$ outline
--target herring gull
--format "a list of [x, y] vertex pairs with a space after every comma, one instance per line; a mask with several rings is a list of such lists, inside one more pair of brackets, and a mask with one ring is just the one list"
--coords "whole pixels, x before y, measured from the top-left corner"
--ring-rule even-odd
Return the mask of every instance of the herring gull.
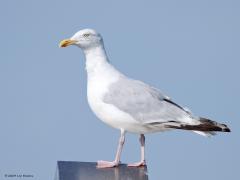
[[209, 119], [195, 116], [187, 109], [174, 102], [174, 101], [159, 90], [143, 82], [129, 78], [120, 72], [110, 64], [105, 51], [102, 36], [93, 29], [83, 29], [74, 34], [70, 39], [66, 39], [60, 42], [59, 47], [66, 47], [70, 45], [74, 45], [81, 48], [85, 54], [87, 77], [87, 96], [90, 107], [97, 117], [104, 122], [109, 125], [120, 130], [121, 133], [116, 154], [115, 160], [111, 161], [97, 161], [97, 167], [100, 168], [114, 167], [120, 164], [120, 158], [125, 139], [125, 133], [128, 132], [135, 133], [140, 135], [141, 154], [141, 158], [139, 162], [133, 163], [127, 165], [136, 167], [146, 165], [145, 154], [145, 138], [144, 134], [149, 133], [166, 131], [176, 129], [189, 130], [204, 136], [209, 136], [214, 135], [216, 131], [225, 132], [230, 132], [230, 129], [225, 125]]

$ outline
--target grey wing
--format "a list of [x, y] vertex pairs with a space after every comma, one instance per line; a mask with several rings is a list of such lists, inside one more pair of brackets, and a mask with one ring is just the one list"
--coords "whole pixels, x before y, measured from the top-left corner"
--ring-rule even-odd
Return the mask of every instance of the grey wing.
[[170, 98], [162, 93], [158, 90], [140, 81], [133, 80], [131, 79], [123, 78], [118, 81], [110, 85], [108, 93], [106, 93], [103, 99], [105, 103], [111, 104], [115, 106], [121, 110], [129, 114], [136, 120], [144, 124], [148, 124], [161, 123], [172, 121], [181, 121], [186, 117], [191, 117], [191, 113], [186, 110], [177, 104], [170, 100]]

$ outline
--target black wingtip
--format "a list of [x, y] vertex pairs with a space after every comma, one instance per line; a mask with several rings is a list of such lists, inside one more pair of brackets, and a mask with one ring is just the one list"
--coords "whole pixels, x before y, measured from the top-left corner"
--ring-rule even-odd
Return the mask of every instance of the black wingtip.
[[224, 131], [222, 132], [230, 132], [232, 131], [228, 128], [226, 128], [222, 130]]
[[231, 132], [230, 128], [228, 128], [226, 124], [221, 124], [225, 127], [221, 130], [224, 132]]

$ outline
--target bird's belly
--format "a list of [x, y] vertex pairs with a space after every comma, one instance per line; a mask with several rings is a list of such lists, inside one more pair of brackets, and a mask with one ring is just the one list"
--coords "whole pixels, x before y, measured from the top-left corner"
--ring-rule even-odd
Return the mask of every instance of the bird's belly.
[[130, 115], [120, 110], [114, 106], [110, 104], [107, 104], [97, 98], [91, 97], [89, 98], [88, 99], [89, 105], [92, 110], [98, 118], [107, 124], [115, 128], [120, 129], [127, 129], [137, 123], [139, 123], [133, 119]]
[[96, 81], [89, 81], [88, 84], [88, 88], [87, 92], [88, 102], [91, 109], [97, 117], [105, 123], [111, 126], [112, 127], [119, 129], [123, 129], [129, 132], [135, 133], [139, 133], [143, 134], [147, 133], [156, 132], [156, 130], [150, 128], [138, 121], [134, 119], [131, 115], [126, 112], [122, 111], [112, 104], [105, 103], [102, 99], [104, 95], [108, 91], [108, 87], [110, 83], [106, 81], [94, 80]]
[[97, 117], [105, 123], [110, 126], [114, 128], [121, 129], [123, 129], [129, 132], [134, 133], [142, 134], [155, 132], [158, 131], [166, 131], [163, 129], [157, 129], [149, 127], [137, 121], [131, 116], [129, 114], [122, 111], [118, 109], [118, 108], [111, 104], [108, 104], [98, 100], [97, 98], [88, 98], [88, 100], [90, 107]]
[[111, 104], [104, 103], [102, 99], [104, 95], [108, 90], [108, 86], [113, 82], [117, 80], [117, 78], [112, 77], [109, 79], [97, 79], [100, 77], [96, 75], [95, 79], [91, 79], [88, 83], [88, 93], [87, 91], [88, 102], [91, 109], [99, 119], [103, 121], [105, 123], [115, 128], [120, 129], [124, 129], [128, 131], [135, 127], [136, 126], [134, 125], [139, 123], [137, 121], [133, 119], [133, 117], [126, 113], [118, 109], [118, 108]]

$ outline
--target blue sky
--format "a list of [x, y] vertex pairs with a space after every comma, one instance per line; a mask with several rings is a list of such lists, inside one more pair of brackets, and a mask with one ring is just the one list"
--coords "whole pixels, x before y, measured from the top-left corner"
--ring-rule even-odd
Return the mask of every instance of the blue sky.
[[[120, 2], [108, 1], [56, 1], [37, 1], [23, 0], [21, 1], [1, 1], [0, 6], [1, 34], [0, 52], [0, 140], [1, 144], [0, 157], [0, 180], [6, 174], [28, 173], [34, 175], [34, 179], [53, 180], [57, 160], [85, 161], [112, 160], [115, 154], [119, 131], [111, 128], [104, 124], [95, 117], [88, 106], [86, 96], [86, 76], [83, 53], [75, 47], [59, 49], [58, 44], [60, 40], [70, 37], [77, 31], [84, 28], [94, 28], [102, 34], [110, 61], [121, 71], [130, 77], [144, 81], [160, 89], [178, 103], [188, 107], [196, 114], [222, 122], [227, 123], [232, 130], [230, 134], [223, 133], [210, 139], [199, 136], [190, 132], [178, 131], [146, 135], [146, 153], [150, 179], [234, 179], [239, 178], [240, 156], [239, 108], [240, 96], [239, 69], [240, 65], [239, 61], [240, 3], [236, 0], [212, 0], [192, 1], [188, 0], [150, 1], [128, 1], [124, 0]], [[126, 162], [137, 161], [140, 157], [138, 136], [128, 133], [121, 161]]]

